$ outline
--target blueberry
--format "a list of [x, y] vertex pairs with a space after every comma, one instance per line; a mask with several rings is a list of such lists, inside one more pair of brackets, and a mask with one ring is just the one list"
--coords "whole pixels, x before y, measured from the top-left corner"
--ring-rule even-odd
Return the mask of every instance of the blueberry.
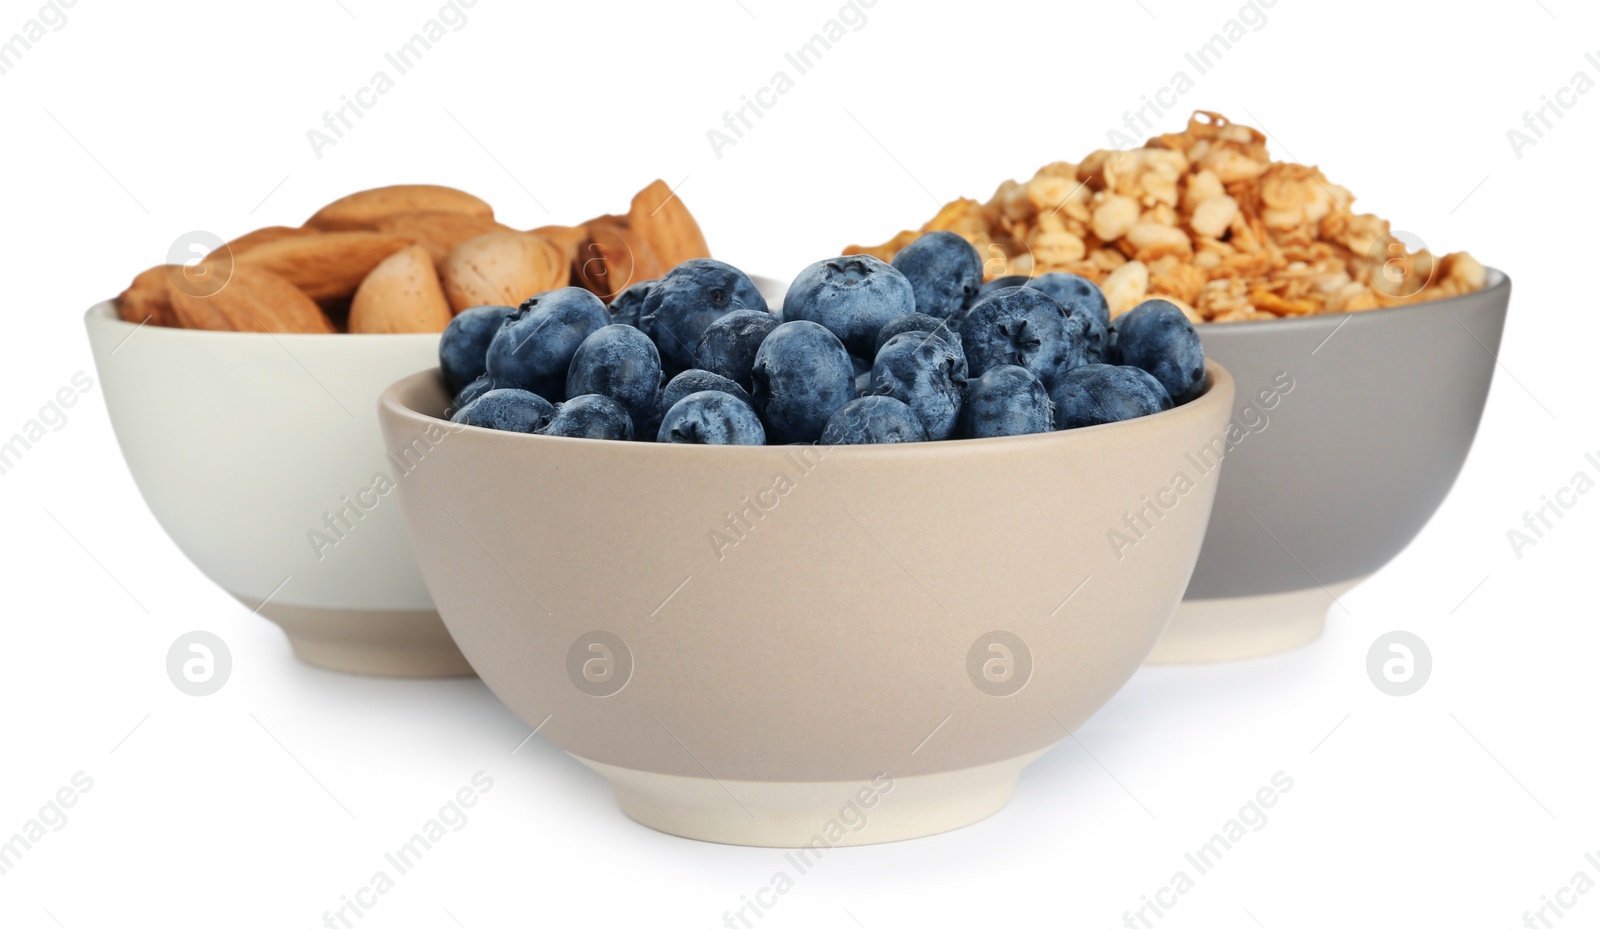
[[700, 369], [689, 369], [674, 376], [663, 388], [660, 397], [661, 408], [663, 413], [677, 402], [692, 393], [708, 390], [719, 390], [733, 395], [748, 403], [753, 402], [750, 393], [737, 383], [728, 378], [718, 374]]
[[513, 307], [486, 305], [466, 309], [453, 317], [441, 336], [439, 346], [440, 365], [448, 390], [453, 394], [459, 393], [470, 383], [485, 374], [485, 357], [491, 341], [508, 316], [514, 312]]
[[648, 329], [643, 322], [643, 305], [651, 289], [658, 281], [652, 280], [631, 284], [613, 298], [607, 308], [612, 323], [630, 325], [649, 333]]
[[872, 377], [870, 367], [869, 369], [856, 375], [853, 382], [854, 390], [854, 395], [858, 398], [872, 393]]
[[816, 441], [831, 416], [854, 397], [854, 374], [849, 355], [838, 337], [820, 324], [809, 321], [792, 321], [780, 325], [760, 344], [752, 370], [752, 397], [770, 438], [776, 444]]
[[981, 286], [978, 295], [979, 299], [997, 290], [1009, 287], [1024, 286], [1029, 282], [1030, 278], [1025, 275], [1006, 275], [989, 281]]
[[486, 375], [481, 375], [461, 389], [455, 396], [448, 409], [447, 414], [452, 416], [483, 394], [495, 388], [495, 383]]
[[566, 395], [600, 394], [611, 397], [624, 407], [638, 424], [654, 415], [662, 372], [657, 348], [644, 333], [629, 325], [613, 324], [598, 329], [582, 342], [571, 361], [566, 382]]
[[677, 401], [663, 417], [656, 439], [660, 442], [682, 444], [736, 445], [764, 445], [766, 440], [765, 431], [758, 416], [748, 403], [724, 391], [709, 390], [692, 393]]
[[451, 417], [451, 422], [492, 429], [529, 433], [537, 432], [547, 426], [555, 414], [555, 408], [547, 399], [528, 391], [512, 388], [490, 389], [465, 405]]
[[931, 440], [950, 439], [958, 422], [966, 380], [961, 350], [950, 343], [921, 332], [908, 332], [892, 337], [878, 353], [872, 370], [872, 393], [894, 397], [909, 406], [921, 420]]
[[918, 331], [933, 334], [960, 347], [960, 337], [955, 328], [955, 321], [942, 319], [918, 312], [903, 315], [892, 320], [883, 327], [877, 336], [874, 351], [874, 356], [890, 338], [901, 333]]
[[1062, 272], [1049, 272], [1028, 280], [1026, 285], [1045, 292], [1064, 307], [1074, 301], [1080, 301], [1097, 316], [1103, 326], [1110, 326], [1109, 306], [1100, 288], [1093, 281], [1079, 275]]
[[994, 366], [1010, 364], [1026, 368], [1049, 385], [1064, 371], [1083, 362], [1083, 346], [1062, 307], [1042, 291], [1024, 287], [1001, 288], [978, 300], [956, 323], [967, 361], [969, 377], [977, 377]]
[[853, 400], [837, 411], [829, 420], [821, 436], [821, 443], [827, 445], [879, 444], [927, 441], [929, 437], [921, 419], [904, 403], [892, 397], [879, 395], [869, 395]]
[[822, 325], [838, 337], [851, 353], [865, 357], [874, 353], [878, 331], [893, 318], [916, 311], [915, 293], [906, 277], [889, 264], [867, 255], [849, 255], [817, 262], [807, 267], [794, 280], [784, 298], [783, 318], [786, 322], [809, 321]]
[[486, 371], [498, 385], [531, 390], [554, 402], [562, 399], [570, 361], [582, 342], [594, 331], [608, 324], [606, 307], [597, 296], [579, 287], [565, 287], [531, 297], [513, 312], [491, 341], [486, 356]]
[[767, 311], [767, 304], [753, 282], [741, 271], [728, 264], [708, 258], [696, 258], [680, 263], [651, 288], [643, 303], [643, 321], [657, 342], [665, 367], [674, 371], [695, 367], [694, 351], [704, 331], [711, 322], [730, 311], [742, 309]]
[[892, 265], [908, 279], [913, 288], [916, 311], [936, 318], [947, 318], [967, 308], [976, 297], [982, 282], [982, 260], [976, 249], [961, 235], [949, 231], [936, 231], [923, 235], [899, 251], [893, 258]]
[[1031, 279], [1026, 286], [1045, 292], [1067, 311], [1068, 315], [1084, 336], [1084, 361], [1091, 363], [1104, 362], [1110, 319], [1109, 306], [1101, 290], [1090, 280], [1078, 275], [1061, 272], [1050, 272]]
[[751, 395], [741, 386], [728, 378], [705, 370], [689, 369], [674, 376], [661, 390], [653, 414], [646, 420], [638, 421], [638, 436], [642, 439], [654, 438], [664, 415], [671, 407], [688, 395], [702, 391], [713, 390], [728, 393], [747, 403], [752, 403]]
[[1127, 420], [1172, 408], [1171, 398], [1157, 379], [1137, 367], [1100, 364], [1085, 364], [1070, 370], [1051, 387], [1050, 396], [1055, 408], [1055, 428], [1065, 429]]
[[1144, 369], [1157, 379], [1176, 403], [1184, 403], [1198, 396], [1205, 387], [1204, 349], [1195, 327], [1177, 306], [1166, 300], [1152, 299], [1144, 302], [1116, 319], [1111, 328], [1111, 347], [1114, 362]]
[[720, 317], [707, 326], [694, 352], [697, 367], [726, 377], [746, 387], [750, 384], [750, 370], [760, 344], [779, 323], [778, 318], [769, 312], [754, 310], [737, 310]]
[[579, 438], [630, 440], [633, 436], [633, 422], [626, 409], [609, 397], [598, 394], [583, 394], [556, 405], [554, 416], [539, 433], [543, 435]]
[[879, 336], [878, 353], [895, 335], [912, 334], [922, 341], [934, 340], [943, 341], [953, 349], [958, 360], [957, 372], [961, 382], [967, 381], [969, 369], [959, 333], [954, 330], [954, 320], [939, 320], [920, 314], [907, 314], [886, 325]]
[[962, 435], [973, 438], [1032, 434], [1051, 431], [1054, 427], [1053, 405], [1047, 388], [1033, 373], [1019, 366], [1001, 365], [990, 369], [969, 385], [962, 413]]
[[1105, 363], [1109, 344], [1109, 332], [1092, 311], [1075, 302], [1063, 307], [1067, 315], [1066, 322], [1073, 332], [1074, 340], [1082, 347], [1078, 363]]

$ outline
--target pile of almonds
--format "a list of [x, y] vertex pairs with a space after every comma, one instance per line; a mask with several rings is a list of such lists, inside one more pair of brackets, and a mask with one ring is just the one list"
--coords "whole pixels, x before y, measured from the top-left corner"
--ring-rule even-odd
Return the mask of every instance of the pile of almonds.
[[300, 227], [271, 226], [227, 242], [193, 265], [159, 265], [140, 274], [117, 301], [120, 318], [135, 323], [208, 330], [286, 333], [406, 333], [443, 331], [457, 311], [483, 304], [517, 305], [533, 294], [572, 284], [585, 287], [607, 301], [632, 282], [654, 279], [686, 259], [710, 256], [697, 222], [665, 183], [657, 179], [637, 194], [625, 215], [605, 215], [573, 227], [551, 226], [520, 232], [496, 221], [489, 203], [457, 189], [431, 185], [400, 185], [357, 192], [326, 205]]
[[1102, 286], [1114, 316], [1155, 295], [1177, 304], [1194, 322], [1254, 320], [1373, 309], [1442, 298], [1481, 289], [1486, 269], [1465, 252], [1436, 257], [1423, 248], [1412, 252], [1379, 216], [1351, 213], [1352, 193], [1328, 181], [1318, 168], [1270, 160], [1263, 133], [1202, 110], [1193, 115], [1185, 131], [1151, 138], [1142, 149], [1095, 151], [1080, 162], [1047, 164], [1028, 182], [1005, 181], [986, 204], [965, 198], [945, 205], [930, 222], [876, 247], [849, 246], [844, 253], [866, 253], [887, 261], [922, 233], [947, 229], [968, 238], [985, 258], [984, 279], [1061, 271], [1082, 275]]

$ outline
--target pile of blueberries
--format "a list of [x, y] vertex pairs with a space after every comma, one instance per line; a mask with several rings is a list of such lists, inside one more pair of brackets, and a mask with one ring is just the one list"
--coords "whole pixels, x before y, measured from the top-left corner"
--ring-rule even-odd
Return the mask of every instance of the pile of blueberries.
[[458, 314], [441, 337], [441, 373], [454, 396], [452, 422], [554, 436], [699, 444], [864, 444], [1020, 435], [1120, 421], [1164, 410], [1198, 396], [1205, 387], [1204, 353], [1196, 330], [1177, 305], [1152, 299], [1113, 320], [1097, 285], [1080, 276], [1053, 272], [1029, 279], [1002, 278], [984, 285], [979, 253], [958, 234], [934, 231], [898, 252], [892, 265], [864, 254], [825, 259], [801, 271], [775, 314], [746, 274], [716, 259], [692, 259], [657, 280], [633, 284], [607, 305], [589, 291], [571, 286], [536, 295], [517, 308], [481, 305]]

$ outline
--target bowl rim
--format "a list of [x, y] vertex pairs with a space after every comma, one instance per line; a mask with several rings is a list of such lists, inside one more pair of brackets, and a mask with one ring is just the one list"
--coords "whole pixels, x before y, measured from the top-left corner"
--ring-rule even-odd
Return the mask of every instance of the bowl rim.
[[[1511, 278], [1506, 272], [1491, 266], [1485, 266], [1487, 278], [1484, 288], [1464, 294], [1412, 304], [1359, 311], [1347, 311], [1263, 320], [1238, 321], [1221, 323], [1207, 322], [1196, 324], [1197, 331], [1212, 328], [1247, 331], [1263, 326], [1285, 329], [1294, 328], [1311, 328], [1356, 316], [1383, 318], [1392, 314], [1428, 307], [1446, 306], [1478, 296], [1511, 289]], [[397, 338], [420, 340], [438, 340], [439, 333], [278, 333], [205, 330], [162, 326], [148, 326], [163, 338], [224, 339], [250, 338], [259, 339], [268, 338], [298, 341], [317, 340], [335, 337], [358, 344], [370, 340], [393, 340]], [[114, 297], [92, 305], [84, 314], [85, 325], [101, 325], [130, 332], [146, 327], [148, 322], [133, 323], [123, 320], [117, 315]], [[764, 274], [750, 274], [752, 280], [761, 280], [786, 290], [789, 282], [783, 278]]]
[[[1316, 328], [1320, 326], [1341, 325], [1351, 317], [1387, 318], [1393, 315], [1430, 308], [1445, 308], [1462, 301], [1493, 294], [1510, 293], [1511, 279], [1507, 273], [1497, 268], [1485, 266], [1486, 284], [1480, 289], [1443, 298], [1396, 306], [1367, 310], [1345, 311], [1270, 319], [1215, 322], [1209, 321], [1196, 324], [1197, 331], [1220, 330], [1253, 331], [1260, 327], [1288, 330]], [[1159, 295], [1148, 299], [1160, 299]]]
[[375, 340], [382, 340], [391, 344], [402, 339], [437, 342], [442, 333], [289, 333], [249, 332], [197, 329], [169, 326], [150, 325], [148, 321], [134, 323], [121, 319], [116, 310], [114, 297], [91, 306], [84, 314], [84, 323], [87, 328], [100, 327], [125, 331], [128, 336], [142, 329], [149, 329], [157, 339], [230, 340], [237, 342], [247, 339], [261, 341], [271, 340], [303, 343], [308, 341], [336, 339], [357, 346], [368, 344]]
[[[1496, 267], [1485, 265], [1486, 281], [1482, 288], [1469, 292], [1416, 303], [1354, 311], [1345, 311], [1269, 319], [1216, 322], [1207, 321], [1195, 324], [1197, 331], [1212, 329], [1250, 331], [1262, 326], [1286, 330], [1316, 328], [1320, 326], [1338, 325], [1355, 316], [1368, 317], [1381, 319], [1396, 314], [1428, 308], [1447, 307], [1452, 304], [1493, 293], [1508, 292], [1511, 286], [1511, 279], [1508, 273]], [[751, 275], [752, 279], [760, 278], [787, 288], [789, 281], [768, 275]], [[1161, 299], [1161, 295], [1147, 295], [1145, 299]], [[1039, 275], [1029, 274], [1030, 280]]]
[[1234, 378], [1222, 365], [1207, 357], [1207, 384], [1201, 395], [1184, 404], [1130, 420], [1026, 435], [900, 443], [849, 445], [824, 445], [820, 442], [753, 446], [700, 446], [644, 441], [601, 440], [510, 432], [455, 423], [415, 409], [401, 397], [415, 392], [423, 382], [431, 380], [437, 387], [441, 374], [437, 366], [407, 375], [387, 387], [378, 398], [379, 411], [424, 428], [431, 426], [457, 433], [494, 435], [493, 441], [518, 441], [555, 448], [583, 448], [625, 455], [687, 455], [759, 458], [786, 455], [798, 448], [825, 448], [828, 455], [841, 454], [858, 457], [893, 457], [967, 453], [982, 454], [1006, 448], [1094, 442], [1114, 431], [1131, 438], [1139, 432], [1165, 429], [1180, 417], [1191, 418], [1218, 415], [1225, 420], [1232, 417]]
[[[437, 341], [442, 333], [276, 333], [194, 329], [169, 326], [147, 326], [149, 320], [135, 324], [121, 319], [116, 310], [116, 297], [111, 297], [94, 304], [84, 312], [85, 326], [97, 325], [131, 332], [146, 327], [162, 333], [162, 338], [200, 338], [227, 339], [268, 337], [301, 341], [325, 339], [336, 335], [342, 340], [359, 342], [377, 339], [390, 340], [401, 337], [419, 340], [428, 339]], [[752, 274], [750, 279], [786, 290], [789, 282], [781, 278]]]

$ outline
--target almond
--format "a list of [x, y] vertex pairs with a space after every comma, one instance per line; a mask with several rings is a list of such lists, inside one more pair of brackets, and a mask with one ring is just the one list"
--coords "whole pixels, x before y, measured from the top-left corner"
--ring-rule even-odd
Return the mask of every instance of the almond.
[[683, 202], [663, 181], [658, 179], [636, 194], [632, 201], [628, 217], [628, 225], [648, 246], [665, 269], [669, 269], [688, 259], [709, 256], [708, 246], [698, 225]]
[[177, 265], [160, 265], [139, 274], [117, 300], [117, 308], [120, 319], [133, 323], [149, 323], [153, 325], [175, 327], [180, 325], [168, 292], [169, 275], [177, 270]]
[[573, 280], [608, 302], [630, 284], [658, 278], [665, 270], [646, 241], [620, 217], [606, 216], [584, 223], [588, 236], [579, 246], [573, 264]]
[[424, 246], [416, 245], [402, 249], [382, 261], [365, 279], [356, 292], [350, 308], [348, 327], [350, 333], [435, 333], [443, 331], [453, 316], [440, 283], [433, 260]]
[[564, 264], [570, 265], [576, 256], [579, 247], [588, 236], [588, 231], [581, 226], [562, 226], [550, 225], [531, 230], [530, 234], [544, 239], [556, 247], [564, 256]]
[[312, 299], [283, 277], [258, 267], [236, 264], [226, 284], [218, 291], [207, 296], [190, 295], [179, 288], [169, 288], [172, 307], [180, 324], [185, 328], [227, 331], [290, 333], [331, 333], [335, 331], [332, 323]]
[[648, 241], [623, 216], [602, 216], [583, 224], [589, 235], [578, 247], [578, 255], [573, 262], [573, 278], [606, 302], [637, 281], [655, 280], [675, 266], [661, 260]]
[[543, 238], [527, 233], [511, 231], [496, 231], [470, 239], [453, 249], [442, 266], [443, 287], [454, 312], [478, 305], [517, 305], [531, 296], [566, 284], [568, 271], [559, 250]]
[[235, 265], [256, 267], [282, 276], [317, 301], [332, 301], [352, 295], [361, 282], [379, 262], [413, 242], [410, 238], [373, 232], [349, 231], [345, 232], [323, 232], [279, 238], [233, 254]]
[[232, 252], [237, 254], [268, 243], [286, 238], [311, 234], [316, 231], [303, 227], [272, 226], [258, 229], [236, 238], [226, 243]]
[[488, 217], [468, 214], [436, 212], [423, 212], [401, 213], [385, 217], [374, 223], [373, 231], [409, 238], [425, 248], [436, 265], [440, 265], [455, 247], [466, 240], [493, 231], [504, 230], [508, 228]]
[[453, 188], [435, 185], [396, 185], [362, 191], [339, 199], [325, 206], [309, 219], [305, 225], [324, 230], [347, 230], [372, 229], [379, 220], [399, 213], [442, 212], [470, 215], [493, 219], [493, 210], [488, 203], [472, 195]]

